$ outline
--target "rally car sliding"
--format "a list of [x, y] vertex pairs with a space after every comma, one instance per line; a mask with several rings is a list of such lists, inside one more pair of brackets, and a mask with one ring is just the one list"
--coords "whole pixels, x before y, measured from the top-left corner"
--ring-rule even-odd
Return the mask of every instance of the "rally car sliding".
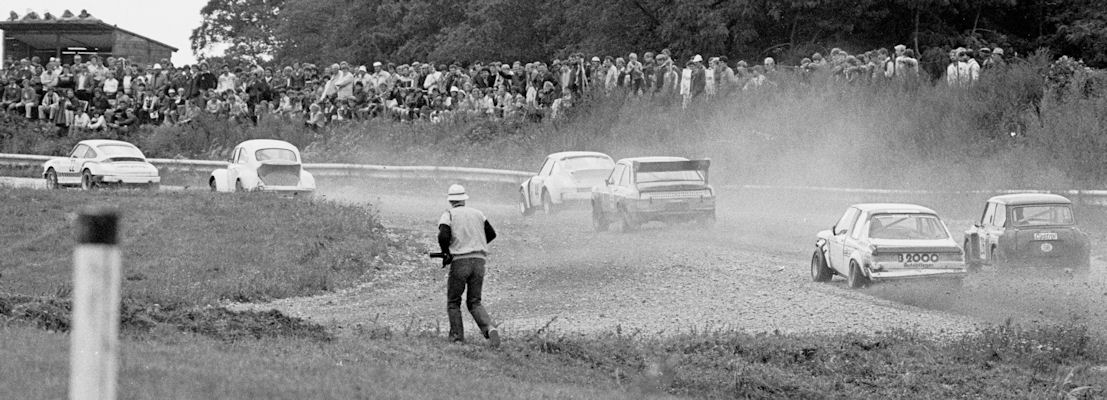
[[214, 170], [207, 181], [212, 192], [232, 192], [255, 191], [310, 195], [316, 190], [314, 176], [302, 168], [300, 153], [295, 146], [285, 141], [264, 139], [246, 140], [236, 146], [227, 167]]
[[596, 231], [605, 231], [613, 222], [619, 222], [625, 231], [637, 229], [641, 224], [651, 221], [674, 222], [693, 219], [704, 225], [714, 224], [716, 199], [714, 190], [708, 183], [708, 172], [710, 160], [693, 160], [677, 157], [639, 157], [619, 160], [605, 181], [592, 189], [591, 196], [593, 225]]
[[568, 151], [550, 154], [546, 157], [537, 175], [531, 177], [520, 185], [519, 210], [524, 216], [529, 215], [539, 208], [546, 214], [553, 214], [560, 208], [573, 203], [587, 204], [591, 197], [591, 187], [602, 184], [604, 178], [608, 176], [614, 164], [611, 157], [603, 153], [583, 151]]
[[818, 232], [811, 264], [812, 279], [817, 282], [828, 282], [835, 274], [846, 277], [850, 288], [861, 288], [878, 281], [925, 278], [951, 280], [956, 286], [968, 274], [962, 250], [952, 238], [946, 226], [934, 211], [925, 207], [909, 204], [857, 204], [850, 207], [830, 230]]
[[158, 169], [147, 161], [143, 153], [134, 145], [126, 142], [114, 140], [82, 140], [75, 145], [68, 157], [55, 157], [44, 163], [42, 175], [48, 188], [56, 189], [68, 186], [78, 186], [84, 190], [92, 190], [106, 185], [144, 187], [153, 190], [158, 190], [161, 181]]
[[1007, 266], [1040, 266], [1057, 269], [1071, 268], [1074, 272], [1088, 273], [1090, 265], [1090, 246], [1088, 236], [1078, 228], [1070, 200], [1062, 196], [1049, 194], [1012, 194], [992, 197], [987, 201], [981, 220], [965, 233], [964, 247], [969, 265], [974, 269], [984, 265]]

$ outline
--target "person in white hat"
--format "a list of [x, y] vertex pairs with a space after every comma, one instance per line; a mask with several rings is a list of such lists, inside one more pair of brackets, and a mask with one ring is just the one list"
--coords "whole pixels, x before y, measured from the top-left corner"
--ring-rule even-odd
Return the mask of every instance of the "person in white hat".
[[489, 340], [492, 347], [498, 347], [500, 343], [499, 331], [481, 304], [481, 298], [488, 248], [488, 244], [496, 238], [496, 232], [481, 211], [465, 205], [469, 197], [464, 187], [458, 184], [452, 184], [448, 189], [447, 200], [452, 207], [440, 217], [438, 241], [443, 256], [443, 267], [450, 265], [447, 286], [447, 312], [450, 326], [449, 339], [455, 342], [464, 342], [464, 326], [460, 308], [462, 295], [466, 293], [466, 305], [482, 334]]

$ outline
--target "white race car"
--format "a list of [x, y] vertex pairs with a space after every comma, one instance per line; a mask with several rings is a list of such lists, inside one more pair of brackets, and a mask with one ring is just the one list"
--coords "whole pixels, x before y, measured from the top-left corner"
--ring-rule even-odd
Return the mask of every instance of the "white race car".
[[48, 188], [55, 189], [67, 186], [79, 186], [86, 191], [109, 184], [141, 186], [154, 190], [159, 188], [160, 178], [158, 169], [147, 161], [143, 153], [134, 145], [126, 142], [114, 140], [84, 140], [77, 143], [68, 157], [58, 157], [48, 160], [43, 166], [43, 177]]
[[848, 208], [832, 229], [818, 233], [811, 265], [812, 279], [817, 282], [828, 282], [835, 274], [845, 276], [851, 289], [868, 286], [872, 281], [923, 278], [949, 279], [959, 283], [967, 274], [963, 251], [952, 238], [946, 226], [934, 211], [925, 207], [909, 204], [857, 204]]
[[217, 169], [211, 173], [208, 182], [212, 191], [223, 192], [260, 191], [286, 193], [292, 194], [311, 193], [315, 190], [315, 181], [313, 176], [302, 168], [300, 154], [297, 148], [291, 144], [280, 140], [257, 139], [242, 142], [234, 148], [231, 159], [226, 169]]
[[520, 189], [519, 211], [524, 215], [529, 215], [539, 206], [547, 214], [552, 214], [560, 207], [569, 203], [585, 203], [591, 199], [591, 187], [602, 184], [615, 164], [611, 157], [603, 153], [580, 151], [570, 151], [550, 154], [546, 157], [538, 174], [523, 182]]

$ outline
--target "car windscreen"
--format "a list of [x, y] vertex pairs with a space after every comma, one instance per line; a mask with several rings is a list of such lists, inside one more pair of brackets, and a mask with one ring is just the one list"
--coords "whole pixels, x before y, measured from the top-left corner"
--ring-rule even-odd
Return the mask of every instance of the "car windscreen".
[[874, 214], [869, 221], [869, 237], [875, 239], [927, 240], [938, 240], [950, 238], [948, 232], [937, 216], [929, 214], [916, 214], [907, 213], [903, 214]]
[[703, 182], [704, 178], [700, 172], [695, 170], [681, 170], [677, 171], [640, 172], [636, 173], [636, 183], [642, 183], [665, 182]]
[[271, 148], [257, 150], [255, 153], [255, 158], [260, 162], [262, 161], [277, 160], [294, 162], [298, 162], [296, 153], [289, 149]]
[[575, 157], [563, 159], [561, 162], [562, 168], [567, 171], [590, 170], [609, 170], [614, 166], [614, 162], [610, 159], [601, 157], [594, 157], [586, 156], [584, 157]]
[[145, 157], [140, 150], [133, 146], [116, 144], [107, 144], [98, 146], [97, 149], [101, 155], [111, 161], [145, 161]]
[[1011, 210], [1013, 225], [1017, 227], [1038, 226], [1067, 225], [1072, 225], [1074, 222], [1073, 214], [1069, 205], [1061, 204], [1055, 205], [1046, 205], [1016, 206]]

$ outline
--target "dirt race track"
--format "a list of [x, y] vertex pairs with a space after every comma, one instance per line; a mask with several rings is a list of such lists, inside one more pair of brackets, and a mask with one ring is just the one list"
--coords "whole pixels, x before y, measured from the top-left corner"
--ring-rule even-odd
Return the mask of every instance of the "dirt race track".
[[[509, 194], [484, 196], [475, 188], [469, 204], [484, 211], [501, 235], [494, 243], [485, 286], [484, 305], [507, 334], [530, 334], [545, 326], [557, 333], [586, 334], [618, 331], [648, 335], [694, 330], [731, 328], [755, 332], [838, 334], [876, 332], [902, 328], [934, 335], [958, 335], [992, 323], [1066, 322], [1075, 319], [1101, 333], [1107, 333], [1103, 315], [1107, 301], [1107, 286], [1101, 254], [1094, 251], [1092, 273], [1086, 280], [1031, 270], [987, 270], [970, 276], [961, 290], [921, 283], [887, 284], [851, 291], [840, 276], [828, 284], [812, 283], [808, 272], [815, 232], [829, 227], [845, 207], [858, 199], [817, 200], [789, 194], [721, 192], [718, 224], [707, 229], [691, 225], [650, 224], [633, 233], [593, 232], [588, 209], [569, 210], [553, 215], [520, 216]], [[399, 329], [445, 329], [445, 271], [434, 261], [412, 256], [411, 261], [358, 287], [318, 297], [287, 299], [246, 308], [272, 308], [344, 329], [373, 321]], [[420, 233], [427, 249], [437, 250], [434, 239], [436, 218], [448, 205], [435, 189], [390, 188], [371, 190], [353, 188], [329, 189], [324, 184], [321, 191], [331, 199], [375, 204], [388, 226]], [[957, 240], [973, 215], [950, 215], [940, 209]], [[466, 315], [468, 337], [474, 337], [475, 327]], [[1103, 237], [1092, 237], [1099, 248]]]

